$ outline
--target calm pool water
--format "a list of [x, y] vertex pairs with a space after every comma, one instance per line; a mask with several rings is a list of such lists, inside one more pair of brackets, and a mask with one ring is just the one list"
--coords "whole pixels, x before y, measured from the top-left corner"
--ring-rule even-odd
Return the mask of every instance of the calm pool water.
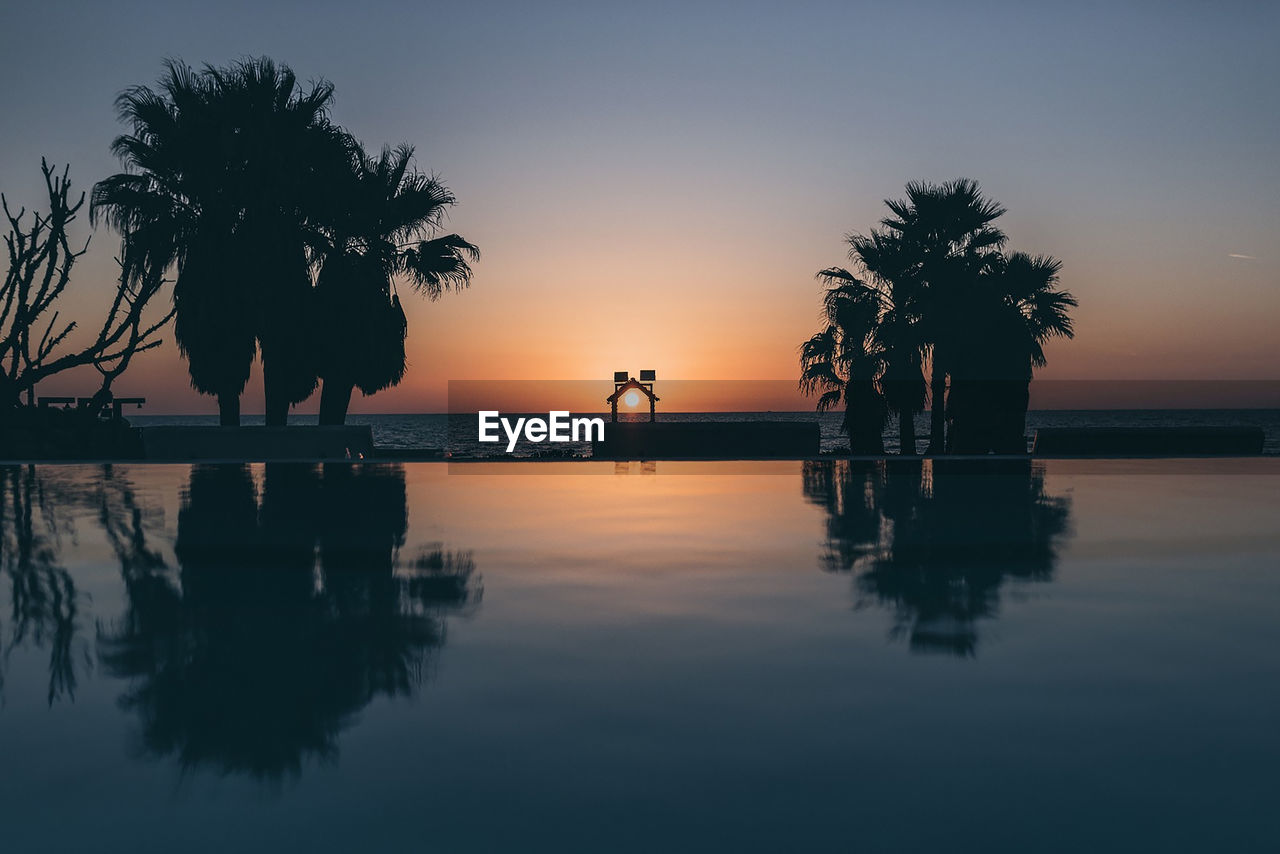
[[1280, 459], [1243, 460], [1068, 462], [993, 468], [836, 463], [176, 466], [0, 466], [0, 851], [885, 851], [1280, 851]]

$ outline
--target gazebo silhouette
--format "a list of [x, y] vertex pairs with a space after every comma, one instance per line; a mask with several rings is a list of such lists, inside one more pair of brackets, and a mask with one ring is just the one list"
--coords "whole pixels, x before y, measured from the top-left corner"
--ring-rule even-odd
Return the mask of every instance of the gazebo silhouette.
[[659, 399], [653, 391], [653, 386], [656, 379], [656, 370], [641, 370], [639, 380], [630, 376], [627, 371], [615, 371], [614, 376], [615, 391], [606, 399], [611, 407], [611, 421], [618, 422], [618, 401], [627, 392], [634, 389], [642, 393], [648, 398], [649, 406], [650, 422], [656, 421], [655, 404]]

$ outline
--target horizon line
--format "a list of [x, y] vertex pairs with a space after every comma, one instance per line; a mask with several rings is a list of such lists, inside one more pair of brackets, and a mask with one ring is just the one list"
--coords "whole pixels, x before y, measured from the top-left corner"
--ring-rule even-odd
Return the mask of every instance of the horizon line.
[[[1051, 407], [1029, 408], [1027, 412], [1105, 412], [1128, 411], [1280, 411], [1280, 406], [1189, 406], [1078, 407]], [[840, 415], [842, 410], [832, 408], [822, 413], [814, 409], [795, 410], [785, 409], [772, 410], [748, 409], [660, 410], [657, 415], [718, 414], [795, 414]], [[408, 412], [349, 412], [347, 417], [374, 416], [466, 415], [474, 415], [473, 411], [458, 412], [433, 410]], [[158, 412], [125, 414], [125, 418], [140, 417], [218, 417], [217, 411], [203, 412]], [[545, 410], [550, 411], [568, 411], [574, 414], [611, 415], [608, 410], [595, 411], [581, 410]], [[318, 412], [291, 412], [289, 416], [318, 417]], [[242, 412], [242, 417], [265, 417], [265, 412]], [[619, 414], [640, 416], [648, 413], [638, 411]], [[925, 407], [916, 414], [931, 413], [931, 408]], [[513, 414], [530, 414], [519, 412]]]

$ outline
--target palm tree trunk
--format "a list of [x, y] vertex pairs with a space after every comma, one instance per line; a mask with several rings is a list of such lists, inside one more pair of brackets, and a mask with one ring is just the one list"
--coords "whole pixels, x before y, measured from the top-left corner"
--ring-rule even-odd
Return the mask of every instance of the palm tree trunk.
[[849, 437], [849, 450], [852, 455], [884, 455], [883, 429], [885, 420], [883, 410], [876, 407], [873, 389], [870, 394], [859, 394], [859, 390], [853, 381], [846, 386], [845, 396], [847, 403], [842, 428]]
[[916, 455], [916, 444], [913, 413], [906, 411], [902, 411], [899, 416], [900, 422], [900, 454], [907, 455]]
[[341, 425], [345, 423], [345, 419], [349, 406], [353, 384], [347, 381], [326, 379], [323, 384], [321, 392], [319, 423], [323, 425]]
[[288, 411], [290, 403], [282, 388], [283, 384], [275, 374], [270, 363], [264, 358], [264, 386], [265, 408], [265, 422], [267, 426], [286, 426]]
[[220, 426], [226, 427], [231, 426], [237, 428], [240, 424], [240, 397], [238, 392], [225, 392], [218, 395], [219, 419]]
[[924, 454], [945, 454], [945, 412], [946, 374], [940, 365], [935, 355], [931, 373], [930, 410], [930, 439]]
[[265, 422], [267, 426], [286, 426], [289, 406], [288, 402], [278, 397], [274, 398], [268, 395], [266, 405]]

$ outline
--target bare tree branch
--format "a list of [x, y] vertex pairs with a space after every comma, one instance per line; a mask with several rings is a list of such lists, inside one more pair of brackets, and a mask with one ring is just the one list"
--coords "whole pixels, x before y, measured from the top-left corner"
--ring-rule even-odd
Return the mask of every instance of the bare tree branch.
[[[21, 208], [14, 214], [5, 196], [0, 193], [0, 207], [9, 226], [4, 241], [9, 264], [0, 287], [0, 409], [19, 405], [24, 392], [30, 405], [36, 383], [77, 366], [93, 365], [102, 377], [102, 384], [95, 397], [107, 397], [112, 381], [126, 369], [136, 353], [154, 348], [161, 342], [157, 335], [173, 316], [172, 309], [158, 320], [146, 320], [146, 307], [167, 282], [159, 273], [140, 277], [128, 275], [120, 259], [121, 273], [112, 302], [94, 339], [82, 348], [56, 354], [79, 324], [72, 320], [59, 330], [60, 310], [53, 310], [46, 323], [43, 318], [68, 288], [75, 263], [88, 251], [89, 239], [74, 250], [68, 232], [86, 201], [83, 191], [73, 201], [68, 167], [59, 174], [43, 159], [41, 165], [48, 202], [48, 214]], [[32, 345], [32, 333], [40, 323], [44, 330]]]

